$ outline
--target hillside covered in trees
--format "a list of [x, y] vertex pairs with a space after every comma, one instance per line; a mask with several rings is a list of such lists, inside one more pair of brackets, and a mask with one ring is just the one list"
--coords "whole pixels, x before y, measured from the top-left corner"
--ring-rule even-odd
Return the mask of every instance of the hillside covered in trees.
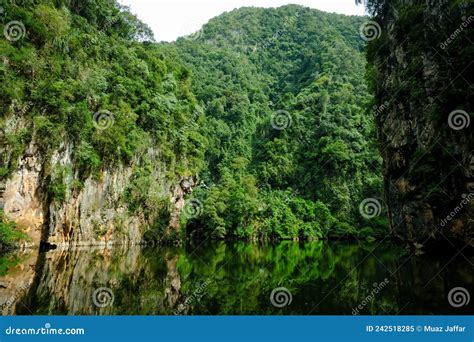
[[[26, 227], [34, 245], [42, 241], [55, 244], [141, 241], [148, 231], [164, 236], [173, 212], [172, 204], [183, 202], [183, 192], [179, 185], [180, 181], [196, 175], [204, 165], [205, 138], [200, 132], [201, 127], [197, 101], [191, 90], [190, 71], [177, 60], [164, 55], [162, 46], [152, 43], [152, 31], [114, 1], [25, 1], [2, 4], [1, 22], [5, 29], [0, 41], [1, 68], [0, 113], [0, 199], [6, 217]], [[7, 220], [1, 226], [11, 227]]]
[[376, 148], [371, 99], [365, 84], [364, 40], [359, 36], [359, 28], [364, 22], [364, 18], [329, 14], [303, 7], [290, 5], [275, 9], [245, 8], [226, 13], [212, 20], [197, 33], [179, 40], [169, 48], [181, 57], [192, 73], [192, 89], [205, 112], [207, 123], [203, 133], [209, 142], [204, 170], [199, 174], [206, 187], [200, 187], [194, 194], [203, 204], [204, 209], [201, 215], [187, 222], [188, 230], [197, 233], [244, 238], [257, 235], [276, 238], [344, 236], [351, 235], [366, 237], [384, 229], [383, 219], [379, 217], [366, 219], [360, 214], [359, 205], [365, 198], [381, 198], [380, 159]]
[[[5, 29], [0, 45], [2, 60], [0, 102], [1, 153], [0, 184], [3, 210], [2, 225], [6, 231], [15, 226], [10, 220], [29, 227], [28, 235], [36, 242], [43, 241], [50, 243], [159, 240], [181, 236], [248, 239], [267, 238], [275, 239], [341, 237], [369, 238], [388, 231], [383, 212], [381, 162], [376, 146], [373, 102], [365, 82], [365, 41], [358, 30], [366, 18], [331, 14], [294, 5], [273, 9], [242, 8], [212, 19], [201, 31], [172, 43], [155, 43], [151, 31], [125, 8], [112, 0], [77, 1], [73, 0], [8, 3], [0, 17]], [[367, 197], [380, 201], [377, 215], [364, 215], [360, 205]]]
[[470, 314], [469, 293], [472, 283], [474, 217], [473, 56], [474, 3], [470, 1], [355, 0], [367, 7], [367, 17], [332, 14], [296, 5], [271, 8], [242, 7], [209, 20], [199, 31], [171, 42], [156, 42], [150, 29], [117, 0], [10, 0], [0, 3], [0, 306], [2, 314], [108, 315], [269, 314], [273, 315], [358, 314]]

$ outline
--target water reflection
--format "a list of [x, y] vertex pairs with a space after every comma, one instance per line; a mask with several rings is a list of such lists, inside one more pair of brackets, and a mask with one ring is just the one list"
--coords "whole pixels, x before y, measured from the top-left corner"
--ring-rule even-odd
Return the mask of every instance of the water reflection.
[[[457, 309], [449, 305], [447, 296], [450, 289], [457, 286], [465, 287], [473, 295], [473, 257], [453, 256], [414, 255], [390, 244], [369, 244], [313, 242], [309, 243], [283, 242], [275, 245], [239, 243], [230, 244], [222, 243], [176, 248], [148, 248], [78, 249], [71, 251], [50, 251], [40, 255], [36, 279], [28, 294], [16, 308], [17, 313], [24, 314], [195, 314], [352, 314], [465, 314], [472, 312], [473, 303]], [[289, 306], [277, 307], [270, 302], [270, 295], [276, 287], [285, 287], [291, 294], [292, 300]], [[98, 298], [96, 291], [103, 288], [111, 290]]]

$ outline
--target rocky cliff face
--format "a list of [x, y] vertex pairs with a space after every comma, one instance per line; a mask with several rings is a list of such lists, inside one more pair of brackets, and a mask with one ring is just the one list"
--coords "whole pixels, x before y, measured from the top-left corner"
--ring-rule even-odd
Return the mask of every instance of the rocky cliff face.
[[[159, 44], [153, 44], [152, 31], [115, 1], [107, 1], [97, 6], [90, 4], [34, 2], [18, 5], [14, 3], [3, 4], [2, 24], [15, 24], [11, 31], [6, 30], [0, 42], [2, 57], [0, 104], [0, 207], [8, 220], [13, 220], [29, 229], [30, 245], [38, 245], [42, 242], [62, 246], [85, 245], [132, 244], [147, 240], [162, 240], [168, 234], [174, 237], [179, 227], [179, 213], [184, 204], [183, 195], [190, 190], [182, 188], [183, 181], [198, 173], [202, 167], [206, 142], [198, 122], [205, 119], [190, 88], [191, 74], [176, 57]], [[12, 241], [0, 240], [1, 248], [7, 241], [10, 246], [20, 239], [20, 232]]]
[[[1, 184], [0, 202], [6, 215], [11, 219], [28, 228], [28, 234], [31, 240], [24, 245], [37, 246], [42, 242], [57, 246], [128, 244], [137, 244], [143, 242], [144, 234], [150, 227], [152, 219], [140, 207], [132, 213], [124, 198], [124, 194], [134, 176], [134, 171], [141, 159], [137, 158], [129, 165], [121, 165], [101, 170], [99, 177], [91, 175], [81, 181], [82, 185], [74, 189], [74, 184], [78, 182], [79, 176], [73, 161], [73, 144], [65, 142], [53, 152], [50, 159], [43, 157], [33, 137], [25, 151], [19, 158], [16, 169], [10, 178]], [[195, 178], [170, 180], [165, 175], [166, 171], [160, 161], [156, 149], [150, 147], [146, 156], [155, 162], [152, 174], [152, 184], [142, 196], [147, 197], [156, 197], [164, 200], [169, 217], [163, 231], [164, 235], [171, 235], [179, 231], [179, 216], [184, 204], [184, 196], [189, 193], [196, 182]], [[60, 203], [51, 198], [45, 189], [45, 170], [62, 170], [57, 176], [66, 189], [64, 198]], [[18, 128], [19, 124], [7, 125], [12, 131]]]
[[453, 245], [456, 240], [472, 243], [474, 235], [474, 143], [472, 126], [473, 100], [473, 68], [468, 49], [472, 44], [474, 22], [472, 1], [454, 5], [444, 1], [411, 3], [400, 1], [369, 1], [375, 14], [372, 25], [376, 33], [369, 42], [368, 55], [369, 60], [368, 79], [372, 82], [376, 96], [378, 131], [384, 163], [385, 191], [391, 228], [395, 236], [422, 244], [432, 239]]

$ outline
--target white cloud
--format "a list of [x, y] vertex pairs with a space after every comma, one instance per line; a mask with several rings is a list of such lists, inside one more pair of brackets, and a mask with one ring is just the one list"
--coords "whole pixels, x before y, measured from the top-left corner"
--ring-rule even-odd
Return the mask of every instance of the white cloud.
[[130, 7], [132, 13], [136, 14], [141, 20], [150, 26], [153, 31], [157, 41], [172, 41], [181, 36], [195, 32], [210, 19], [223, 13], [223, 12], [246, 6], [263, 7], [277, 7], [289, 4], [298, 4], [328, 12], [332, 12], [349, 15], [364, 15], [364, 9], [363, 5], [355, 6], [355, 0], [119, 0], [122, 4]]

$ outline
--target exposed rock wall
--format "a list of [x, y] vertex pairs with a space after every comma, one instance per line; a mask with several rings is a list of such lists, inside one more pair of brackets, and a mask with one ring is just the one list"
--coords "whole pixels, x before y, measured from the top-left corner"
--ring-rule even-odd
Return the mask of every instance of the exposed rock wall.
[[40, 189], [41, 185], [40, 175], [42, 170], [43, 163], [36, 151], [34, 143], [30, 144], [25, 153], [20, 159], [16, 170], [3, 186], [2, 201], [3, 208], [7, 216], [21, 225], [27, 227], [27, 232], [32, 241], [27, 243], [37, 245], [41, 240], [45, 218], [45, 209]]
[[[106, 169], [102, 171], [99, 180], [89, 176], [84, 182], [83, 188], [79, 191], [73, 192], [67, 195], [67, 200], [60, 204], [49, 203], [49, 218], [44, 241], [58, 246], [70, 244], [79, 245], [125, 243], [138, 243], [142, 240], [144, 221], [142, 216], [129, 215], [127, 207], [121, 203], [120, 198], [123, 193], [132, 174], [132, 168], [121, 165], [113, 169]], [[53, 154], [52, 163], [53, 167], [72, 168], [72, 145], [65, 145]], [[71, 183], [76, 175], [66, 175], [62, 176], [65, 183]]]
[[[75, 190], [71, 185], [79, 178], [73, 159], [73, 144], [65, 142], [47, 159], [42, 157], [33, 138], [26, 150], [20, 157], [12, 176], [0, 185], [0, 202], [7, 217], [28, 228], [28, 234], [31, 240], [24, 245], [37, 246], [42, 242], [58, 246], [129, 244], [137, 244], [143, 242], [144, 233], [149, 227], [150, 223], [143, 210], [139, 209], [132, 213], [123, 199], [124, 192], [132, 179], [134, 167], [139, 163], [138, 158], [129, 165], [121, 165], [101, 170], [99, 177], [91, 175], [81, 182], [82, 186]], [[179, 217], [184, 204], [184, 197], [195, 183], [193, 178], [170, 181], [155, 149], [150, 148], [147, 155], [154, 160], [153, 183], [145, 196], [155, 196], [169, 200], [169, 209], [170, 219], [164, 234], [171, 234], [179, 231]], [[60, 182], [66, 186], [65, 199], [59, 203], [50, 198], [45, 190], [45, 168], [49, 170], [70, 170], [59, 174]], [[16, 130], [17, 126], [11, 126], [11, 130]]]
[[449, 244], [456, 241], [472, 242], [474, 231], [474, 189], [473, 88], [474, 80], [473, 75], [472, 54], [467, 53], [473, 36], [474, 22], [472, 1], [455, 3], [443, 1], [412, 2], [400, 1], [368, 1], [376, 6], [375, 22], [380, 26], [377, 37], [369, 43], [368, 54], [369, 61], [368, 78], [373, 84], [376, 95], [378, 131], [384, 163], [385, 191], [391, 228], [394, 235], [403, 239], [424, 243], [432, 239]]

